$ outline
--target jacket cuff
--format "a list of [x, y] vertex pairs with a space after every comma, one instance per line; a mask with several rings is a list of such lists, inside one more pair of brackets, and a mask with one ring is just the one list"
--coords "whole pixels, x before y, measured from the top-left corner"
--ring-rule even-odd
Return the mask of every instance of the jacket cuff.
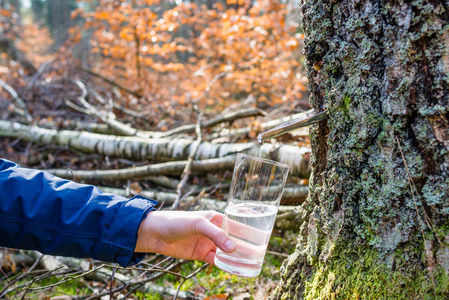
[[149, 199], [148, 199], [138, 195], [124, 202], [112, 221], [109, 230], [102, 243], [102, 250], [98, 253], [109, 253], [113, 255], [113, 260], [123, 267], [136, 264], [144, 258], [145, 254], [143, 253], [134, 253], [135, 247], [137, 242], [138, 232], [141, 223], [145, 218], [148, 212], [152, 211], [157, 204], [157, 201]]

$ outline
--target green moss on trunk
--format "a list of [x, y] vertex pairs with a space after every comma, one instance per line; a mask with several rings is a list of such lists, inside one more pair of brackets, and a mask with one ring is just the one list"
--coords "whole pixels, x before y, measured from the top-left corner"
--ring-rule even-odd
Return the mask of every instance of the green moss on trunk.
[[385, 259], [380, 258], [378, 252], [368, 249], [346, 249], [334, 255], [332, 261], [324, 262], [319, 262], [314, 266], [315, 272], [311, 278], [305, 283], [303, 299], [435, 299], [437, 295], [449, 294], [449, 280], [448, 275], [444, 269], [439, 266], [434, 272], [435, 287], [419, 267], [410, 266], [403, 259], [403, 251], [398, 251], [397, 255], [393, 255], [390, 259], [395, 268], [387, 266]]

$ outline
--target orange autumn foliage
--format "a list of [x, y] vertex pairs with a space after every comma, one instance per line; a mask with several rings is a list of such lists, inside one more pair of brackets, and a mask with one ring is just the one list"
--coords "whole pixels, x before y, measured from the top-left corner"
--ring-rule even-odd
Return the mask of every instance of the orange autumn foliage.
[[[138, 91], [146, 100], [143, 106], [161, 112], [160, 118], [185, 114], [182, 108], [194, 102], [202, 109], [212, 108], [221, 110], [250, 96], [255, 97], [254, 105], [265, 109], [283, 104], [289, 105], [296, 99], [303, 97], [306, 82], [300, 62], [303, 35], [298, 32], [298, 24], [288, 19], [291, 8], [274, 0], [261, 0], [251, 4], [252, 1], [236, 0], [216, 3], [210, 8], [187, 2], [177, 5], [159, 1], [139, 0], [130, 1], [118, 0], [83, 1], [84, 9], [78, 8], [73, 14], [85, 20], [83, 28], [71, 29], [72, 43], [78, 43], [81, 30], [92, 32], [90, 43], [92, 47], [90, 65], [92, 70], [132, 90]], [[166, 125], [163, 121], [160, 126]]]

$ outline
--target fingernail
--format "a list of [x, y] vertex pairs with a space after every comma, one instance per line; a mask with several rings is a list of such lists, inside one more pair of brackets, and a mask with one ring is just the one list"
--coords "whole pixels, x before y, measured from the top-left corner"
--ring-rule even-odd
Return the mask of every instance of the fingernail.
[[225, 250], [229, 252], [231, 252], [235, 250], [236, 246], [236, 244], [231, 240], [229, 240], [225, 242], [224, 246], [224, 250]]

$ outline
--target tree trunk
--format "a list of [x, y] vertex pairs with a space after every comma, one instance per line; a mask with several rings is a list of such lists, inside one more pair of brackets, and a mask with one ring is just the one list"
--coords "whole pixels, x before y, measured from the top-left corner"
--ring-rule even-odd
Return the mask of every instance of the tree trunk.
[[328, 111], [329, 119], [311, 128], [312, 152], [312, 171], [309, 197], [303, 206], [308, 213], [300, 230], [297, 249], [284, 264], [281, 270], [282, 279], [273, 296], [274, 299], [449, 299], [449, 34], [449, 1], [376, 1], [348, 1], [302, 0], [302, 8], [308, 72], [312, 105], [315, 109]]
[[61, 46], [68, 36], [68, 30], [71, 25], [71, 11], [77, 7], [75, 0], [67, 0], [63, 1], [57, 0], [47, 0], [47, 9], [48, 7], [47, 16], [47, 20], [50, 27], [51, 32], [55, 42], [55, 46]]
[[44, 1], [40, 0], [31, 0], [31, 4], [33, 19], [35, 23], [40, 24], [42, 25], [44, 22], [45, 11], [45, 7], [46, 3]]

